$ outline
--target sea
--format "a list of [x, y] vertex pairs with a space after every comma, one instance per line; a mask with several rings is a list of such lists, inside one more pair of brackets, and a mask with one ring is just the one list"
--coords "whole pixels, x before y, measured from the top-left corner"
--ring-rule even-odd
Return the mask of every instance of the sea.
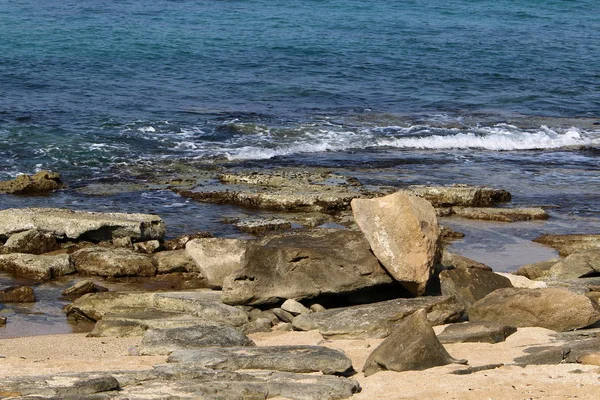
[[[228, 207], [197, 203], [167, 190], [145, 190], [94, 197], [78, 189], [95, 184], [134, 183], [141, 180], [139, 170], [168, 170], [175, 165], [228, 166], [259, 170], [284, 167], [329, 169], [359, 178], [363, 183], [388, 186], [469, 184], [508, 189], [513, 195], [512, 206], [545, 206], [551, 218], [546, 222], [508, 224], [447, 221], [448, 225], [467, 234], [464, 240], [453, 243], [452, 249], [485, 262], [499, 270], [510, 271], [523, 264], [556, 256], [550, 249], [533, 246], [529, 240], [542, 233], [599, 233], [600, 223], [600, 2], [593, 0], [384, 0], [208, 0], [62, 0], [0, 0], [0, 181], [46, 169], [60, 172], [69, 188], [46, 197], [0, 196], [0, 209], [34, 206], [160, 214], [168, 224], [168, 237], [207, 229], [219, 237], [240, 234], [221, 220]], [[57, 321], [1, 331], [0, 336], [56, 332]], [[39, 291], [51, 299], [59, 289], [41, 285]], [[2, 273], [0, 285], [14, 284], [15, 278]], [[29, 314], [47, 318], [52, 312], [42, 308]], [[3, 307], [0, 314], [11, 315], [13, 308]]]

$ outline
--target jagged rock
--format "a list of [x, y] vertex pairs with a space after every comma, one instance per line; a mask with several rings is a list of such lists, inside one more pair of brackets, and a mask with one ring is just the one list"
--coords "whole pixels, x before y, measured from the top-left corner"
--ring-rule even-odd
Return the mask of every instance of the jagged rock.
[[36, 297], [34, 292], [32, 288], [27, 286], [11, 286], [11, 287], [0, 289], [0, 303], [25, 303], [36, 302]]
[[30, 399], [33, 396], [41, 396], [36, 398], [73, 399], [87, 398], [88, 395], [119, 390], [120, 386], [116, 378], [106, 373], [82, 373], [80, 374], [70, 374], [39, 376], [11, 377], [3, 379], [2, 386], [0, 389], [0, 396], [17, 397], [25, 396]]
[[188, 242], [194, 239], [208, 238], [212, 238], [214, 236], [209, 232], [198, 232], [194, 234], [188, 234], [180, 236], [174, 239], [168, 240], [163, 243], [164, 248], [167, 250], [181, 250], [185, 249], [187, 242]]
[[263, 347], [252, 347], [208, 348], [196, 350], [186, 350], [173, 352], [168, 359], [168, 363], [191, 363], [205, 368], [221, 370], [265, 369], [286, 372], [295, 372], [299, 373], [320, 372], [331, 375], [346, 374], [352, 370], [352, 362], [343, 352], [320, 346], [267, 346]]
[[222, 287], [226, 277], [242, 267], [248, 244], [246, 240], [234, 239], [208, 238], [202, 239], [193, 239], [186, 244], [186, 253], [194, 262], [194, 271], [200, 272], [205, 278], [208, 284], [214, 287]]
[[539, 289], [548, 287], [548, 284], [544, 282], [531, 280], [523, 276], [507, 273], [496, 272], [496, 274], [506, 278], [510, 281], [513, 287], [520, 288]]
[[11, 253], [13, 254], [0, 255], [0, 269], [14, 274], [20, 276], [40, 281], [47, 280], [60, 276], [74, 273], [77, 269], [72, 265], [70, 256], [68, 254], [50, 255], [37, 255], [18, 253]]
[[438, 339], [442, 344], [455, 343], [473, 342], [496, 343], [504, 341], [506, 338], [518, 330], [514, 327], [491, 322], [466, 322], [464, 323], [452, 324], [446, 327], [442, 333], [438, 335]]
[[18, 195], [45, 195], [53, 191], [64, 188], [67, 186], [62, 182], [60, 174], [44, 170], [42, 170], [31, 176], [29, 175], [19, 175], [14, 180], [4, 181], [0, 181], [0, 193], [4, 193]]
[[87, 247], [73, 253], [71, 257], [77, 271], [81, 273], [109, 277], [136, 276], [152, 276], [156, 275], [156, 267], [151, 256], [140, 254], [128, 249], [121, 248]]
[[300, 303], [292, 299], [288, 299], [281, 305], [281, 309], [290, 313], [293, 315], [308, 314], [311, 312], [310, 310]]
[[255, 218], [246, 219], [233, 223], [240, 231], [249, 233], [254, 234], [263, 234], [267, 232], [279, 230], [284, 230], [291, 229], [292, 225], [291, 222], [280, 218], [263, 219]]
[[451, 269], [460, 268], [464, 269], [471, 268], [475, 268], [490, 271], [492, 271], [492, 268], [484, 264], [458, 254], [451, 253], [444, 249], [442, 253], [441, 265], [442, 265], [447, 269]]
[[362, 289], [392, 283], [391, 279], [370, 251], [369, 245], [361, 233], [346, 230], [318, 229], [311, 231], [295, 234], [269, 236], [248, 246], [243, 267], [228, 276], [223, 283], [223, 301], [228, 304], [252, 305], [267, 304], [275, 304], [285, 299], [293, 299], [297, 300], [313, 298], [322, 295], [349, 293]]
[[471, 219], [507, 222], [512, 222], [532, 220], [544, 220], [549, 218], [548, 214], [541, 208], [481, 208], [459, 207], [452, 207], [453, 214], [454, 214], [463, 218]]
[[63, 296], [74, 297], [78, 297], [88, 293], [107, 292], [108, 289], [89, 280], [85, 280], [79, 282], [68, 288], [63, 291], [62, 294]]
[[133, 246], [134, 251], [141, 253], [150, 254], [154, 253], [160, 250], [162, 247], [161, 243], [157, 240], [149, 240], [151, 241], [141, 242], [135, 243]]
[[192, 271], [196, 269], [194, 262], [187, 254], [185, 250], [181, 249], [181, 250], [164, 251], [157, 253], [153, 256], [157, 267], [157, 273], [161, 274]]
[[433, 271], [434, 266], [440, 258], [440, 231], [435, 212], [430, 202], [415, 196], [411, 196], [404, 193], [398, 192], [391, 195], [373, 199], [354, 199], [351, 204], [356, 222], [361, 230], [365, 235], [375, 255], [389, 273], [412, 292], [418, 295], [423, 294], [427, 283]]
[[600, 249], [600, 234], [573, 234], [571, 235], [543, 235], [535, 239], [534, 242], [547, 245], [559, 251], [560, 255], [565, 257], [575, 252], [585, 250], [596, 249]]
[[559, 261], [550, 268], [548, 272], [548, 277], [554, 279], [575, 279], [600, 274], [600, 248], [597, 249], [585, 250], [572, 253], [564, 259]]
[[439, 274], [442, 294], [448, 296], [453, 296], [467, 309], [474, 303], [483, 298], [496, 289], [512, 287], [510, 280], [492, 272], [476, 268], [462, 268], [458, 269], [443, 271]]
[[454, 363], [466, 364], [467, 360], [457, 360], [451, 357], [437, 338], [427, 318], [426, 310], [418, 310], [403, 320], [394, 330], [370, 355], [366, 361], [363, 370], [365, 376], [369, 376], [380, 371], [394, 371], [399, 372], [411, 370], [422, 370], [438, 366]]
[[504, 190], [495, 189], [484, 187], [479, 187], [463, 185], [455, 185], [446, 187], [440, 186], [412, 186], [408, 189], [413, 194], [424, 198], [429, 201], [436, 207], [449, 207], [456, 206], [479, 207], [488, 207], [501, 202], [507, 202], [511, 200], [511, 194]]
[[[440, 235], [443, 241], [450, 242], [454, 240], [460, 239], [464, 238], [465, 234], [461, 232], [458, 232], [449, 227], [440, 225]], [[436, 215], [440, 217], [443, 216], [438, 213], [439, 209], [436, 209]]]
[[317, 313], [296, 316], [293, 320], [293, 325], [295, 329], [304, 331], [317, 330], [327, 339], [349, 339], [382, 338], [387, 337], [404, 318], [420, 309], [426, 310], [428, 319], [433, 326], [458, 321], [463, 316], [464, 308], [453, 298], [445, 296], [426, 296], [417, 298], [403, 299], [397, 299], [376, 303], [331, 309]]
[[517, 275], [523, 276], [531, 280], [534, 280], [546, 277], [548, 274], [551, 267], [555, 264], [561, 260], [557, 258], [536, 263], [530, 264], [525, 265], [520, 267], [515, 273]]
[[51, 208], [27, 208], [23, 209], [9, 209], [0, 211], [0, 238], [9, 236], [15, 233], [35, 229], [50, 233], [56, 237], [83, 240], [90, 240], [96, 242], [122, 237], [130, 237], [134, 240], [146, 240], [159, 239], [164, 236], [166, 229], [164, 222], [158, 216], [146, 214], [100, 213]]
[[144, 336], [140, 350], [140, 355], [167, 355], [176, 350], [183, 349], [195, 349], [205, 347], [215, 347], [254, 346], [254, 342], [245, 335], [231, 326], [221, 325], [197, 325], [199, 326], [167, 329], [151, 329], [147, 330]]
[[543, 289], [504, 288], [496, 290], [474, 304], [469, 308], [469, 320], [474, 322], [481, 321], [495, 322], [517, 327], [536, 326], [559, 331], [564, 331], [586, 327], [600, 320], [600, 308], [597, 303], [585, 296], [576, 294], [564, 289], [549, 288]]
[[9, 252], [18, 253], [28, 253], [37, 255], [53, 251], [59, 248], [59, 244], [57, 242], [55, 237], [50, 234], [34, 229], [17, 233], [10, 236], [7, 240], [4, 246]]

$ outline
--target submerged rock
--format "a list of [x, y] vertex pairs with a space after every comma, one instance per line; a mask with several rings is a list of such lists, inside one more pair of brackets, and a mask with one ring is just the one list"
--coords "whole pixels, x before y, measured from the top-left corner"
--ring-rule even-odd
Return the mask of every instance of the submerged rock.
[[466, 322], [464, 323], [450, 324], [438, 336], [439, 341], [444, 344], [449, 343], [479, 342], [488, 343], [496, 343], [504, 341], [509, 336], [518, 330], [514, 327], [492, 322]]
[[186, 253], [193, 261], [192, 271], [200, 272], [210, 286], [221, 288], [226, 277], [242, 267], [248, 244], [246, 240], [223, 238], [204, 238], [190, 240], [186, 245]]
[[78, 272], [86, 274], [97, 275], [105, 277], [140, 276], [152, 276], [156, 275], [156, 267], [151, 256], [137, 253], [129, 249], [121, 248], [88, 247], [77, 251], [71, 255], [74, 265]]
[[62, 294], [63, 296], [72, 297], [78, 297], [90, 293], [107, 292], [108, 289], [89, 280], [85, 280], [79, 282], [68, 288], [63, 291]]
[[29, 175], [19, 175], [14, 180], [6, 181], [0, 181], [0, 193], [4, 193], [18, 195], [45, 195], [53, 191], [60, 189], [67, 187], [66, 186], [61, 179], [61, 174], [43, 170], [31, 176]]
[[27, 286], [12, 286], [0, 290], [0, 303], [28, 303], [37, 302], [36, 297], [34, 292], [32, 288]]

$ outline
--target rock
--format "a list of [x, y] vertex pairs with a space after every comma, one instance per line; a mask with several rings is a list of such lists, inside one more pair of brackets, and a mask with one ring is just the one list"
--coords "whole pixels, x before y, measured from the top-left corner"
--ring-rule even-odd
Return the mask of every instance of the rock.
[[137, 322], [117, 320], [100, 320], [95, 324], [93, 330], [85, 337], [142, 337], [148, 328], [145, 324], [141, 324]]
[[161, 243], [157, 240], [150, 240], [152, 241], [141, 242], [135, 243], [133, 246], [133, 250], [139, 253], [151, 254], [156, 252], [160, 250], [162, 246], [161, 247]]
[[0, 316], [0, 326], [5, 326], [7, 322], [7, 318], [2, 316]]
[[0, 238], [9, 236], [15, 233], [35, 229], [50, 233], [56, 237], [81, 240], [90, 240], [96, 242], [122, 237], [130, 237], [134, 240], [141, 241], [146, 240], [159, 239], [164, 236], [166, 229], [164, 222], [158, 216], [146, 214], [100, 213], [51, 208], [26, 208], [24, 209], [9, 209], [0, 211]]
[[263, 234], [267, 232], [279, 230], [284, 230], [291, 229], [292, 225], [291, 222], [280, 218], [263, 219], [257, 218], [253, 218], [251, 219], [246, 219], [239, 221], [234, 224], [240, 231], [257, 235], [258, 234]]
[[214, 287], [222, 287], [225, 278], [236, 270], [240, 269], [244, 260], [248, 241], [237, 239], [205, 238], [203, 239], [193, 239], [186, 244], [186, 254], [193, 260], [195, 265], [194, 270], [201, 273], [206, 279], [208, 284]]
[[187, 242], [188, 242], [194, 239], [211, 238], [214, 236], [209, 232], [200, 232], [193, 234], [188, 234], [180, 236], [174, 239], [168, 240], [163, 243], [163, 247], [167, 250], [180, 250], [185, 249]]
[[597, 303], [585, 296], [576, 294], [564, 289], [536, 289], [506, 288], [496, 290], [474, 304], [469, 308], [469, 320], [473, 322], [482, 321], [495, 322], [517, 327], [537, 326], [557, 331], [564, 331], [586, 327], [600, 320], [600, 308]]
[[140, 350], [140, 355], [167, 355], [176, 350], [183, 349], [195, 349], [205, 347], [215, 347], [254, 346], [254, 342], [245, 335], [231, 326], [219, 325], [198, 325], [200, 326], [168, 329], [153, 329], [147, 330], [142, 341], [142, 346]]
[[597, 249], [585, 250], [572, 253], [564, 259], [559, 261], [550, 268], [548, 272], [548, 277], [554, 279], [573, 279], [586, 277], [600, 274], [600, 248]]
[[548, 214], [541, 208], [481, 208], [459, 207], [453, 207], [452, 210], [454, 214], [463, 218], [471, 219], [496, 221], [505, 222], [512, 222], [532, 220], [545, 220], [549, 218]]
[[488, 364], [479, 366], [475, 366], [461, 369], [449, 372], [450, 374], [461, 375], [470, 375], [470, 374], [482, 371], [495, 369], [498, 368], [502, 367], [506, 364], [501, 363], [498, 363], [494, 364]]
[[433, 271], [434, 266], [440, 258], [440, 231], [435, 211], [429, 202], [421, 198], [398, 192], [391, 195], [373, 199], [354, 199], [351, 204], [356, 222], [361, 230], [365, 235], [375, 255], [389, 273], [412, 292], [418, 295], [423, 294], [427, 283]]
[[133, 249], [133, 243], [130, 237], [126, 236], [128, 237], [122, 237], [116, 238], [112, 240], [112, 244], [116, 247], [121, 247], [131, 249]]
[[532, 264], [528, 264], [520, 267], [515, 273], [516, 275], [523, 276], [531, 280], [534, 280], [546, 277], [548, 275], [550, 268], [560, 260], [557, 258]]
[[62, 182], [60, 174], [44, 170], [43, 170], [31, 176], [27, 175], [19, 175], [13, 180], [0, 182], [0, 193], [4, 193], [18, 195], [45, 195], [53, 191], [64, 188], [67, 186]]
[[290, 313], [293, 315], [309, 314], [311, 311], [300, 303], [292, 299], [288, 299], [281, 305], [281, 309]]
[[89, 280], [85, 280], [79, 282], [68, 288], [63, 291], [62, 294], [63, 296], [72, 297], [78, 297], [88, 293], [107, 292], [108, 289]]
[[476, 342], [491, 343], [504, 342], [506, 338], [518, 330], [514, 327], [491, 322], [467, 322], [462, 323], [452, 324], [446, 327], [442, 333], [438, 335], [438, 339], [442, 344], [453, 343]]
[[539, 289], [548, 287], [547, 283], [539, 281], [534, 281], [527, 278], [523, 276], [516, 275], [509, 273], [504, 273], [496, 272], [496, 274], [506, 278], [510, 281], [513, 287], [520, 288]]
[[313, 313], [326, 311], [326, 308], [323, 306], [317, 303], [310, 305], [310, 309]]
[[572, 235], [543, 235], [535, 239], [534, 242], [547, 245], [559, 251], [560, 256], [565, 257], [575, 252], [585, 250], [596, 249], [600, 249], [600, 234], [574, 234]]
[[275, 304], [286, 299], [293, 299], [297, 300], [314, 298], [323, 295], [332, 295], [356, 292], [362, 289], [389, 284], [393, 282], [370, 251], [369, 245], [360, 232], [330, 229], [317, 229], [301, 233], [269, 236], [248, 246], [243, 267], [228, 276], [223, 283], [223, 301], [228, 304], [252, 305], [267, 304]]
[[194, 262], [187, 254], [185, 250], [181, 250], [163, 251], [155, 254], [153, 257], [157, 268], [157, 273], [161, 274], [192, 271], [196, 269]]
[[387, 337], [404, 318], [420, 309], [426, 310], [428, 319], [433, 326], [458, 321], [463, 316], [464, 308], [458, 304], [454, 298], [443, 296], [426, 296], [417, 298], [403, 299], [397, 299], [376, 303], [331, 309], [322, 312], [296, 316], [293, 323], [294, 328], [302, 331], [317, 330], [327, 339], [351, 339], [382, 338]]
[[37, 398], [72, 399], [81, 399], [90, 398], [89, 395], [119, 390], [120, 386], [116, 378], [106, 373], [90, 373], [86, 372], [81, 374], [70, 374], [39, 376], [11, 377], [3, 379], [2, 389], [0, 387], [0, 396], [16, 397]]
[[282, 322], [278, 324], [276, 324], [273, 328], [273, 330], [278, 331], [292, 331], [293, 329], [293, 324], [288, 322]]
[[456, 206], [479, 207], [488, 207], [501, 202], [507, 202], [511, 200], [511, 194], [505, 190], [501, 190], [484, 187], [479, 187], [463, 185], [456, 185], [447, 187], [438, 186], [436, 187], [426, 186], [412, 186], [408, 189], [413, 194], [424, 198], [429, 201], [436, 207], [449, 207]]
[[572, 341], [555, 346], [541, 346], [528, 348], [523, 351], [529, 354], [519, 357], [514, 360], [517, 365], [531, 365], [571, 363], [581, 363], [588, 357], [597, 353], [600, 346], [600, 338], [594, 338], [590, 339]]
[[275, 308], [272, 310], [279, 320], [283, 322], [292, 323], [293, 319], [294, 319], [294, 315], [289, 312], [284, 310], [280, 308]]
[[270, 318], [259, 318], [251, 321], [241, 327], [242, 332], [247, 335], [252, 333], [265, 332], [270, 332], [272, 325]]
[[36, 302], [36, 298], [34, 292], [32, 288], [27, 286], [11, 286], [11, 287], [0, 289], [0, 303], [27, 303]]
[[488, 271], [492, 271], [492, 268], [484, 264], [460, 255], [451, 253], [444, 249], [442, 253], [442, 257], [441, 264], [447, 269], [462, 269], [475, 268], [484, 270]]
[[77, 271], [81, 273], [106, 277], [139, 276], [152, 276], [156, 275], [156, 269], [152, 257], [137, 253], [131, 250], [122, 248], [87, 247], [73, 253], [71, 257]]
[[437, 338], [427, 318], [426, 310], [419, 310], [404, 319], [394, 330], [370, 355], [365, 363], [363, 370], [366, 377], [381, 371], [394, 371], [399, 372], [413, 370], [422, 370], [438, 366], [454, 363], [467, 364], [466, 360], [457, 360], [451, 357]]
[[343, 352], [320, 346], [299, 346], [281, 346], [249, 347], [209, 348], [197, 350], [174, 351], [166, 362], [173, 363], [191, 363], [205, 368], [234, 371], [248, 369], [261, 369], [288, 372], [304, 373], [315, 372], [332, 375], [348, 374], [352, 369], [352, 362]]
[[72, 264], [69, 254], [49, 255], [37, 255], [18, 253], [11, 253], [13, 254], [0, 255], [0, 269], [16, 275], [39, 281], [48, 280], [60, 276], [74, 273], [76, 270]]
[[501, 288], [508, 288], [512, 287], [510, 280], [492, 272], [476, 268], [462, 269], [447, 270], [440, 273], [441, 290], [443, 295], [448, 296], [454, 296], [467, 310], [472, 304], [488, 295], [490, 293]]
[[27, 231], [16, 233], [10, 236], [4, 245], [5, 248], [11, 252], [18, 253], [28, 253], [37, 255], [53, 251], [59, 248], [59, 244], [57, 242], [55, 237], [50, 234], [37, 230], [33, 229]]

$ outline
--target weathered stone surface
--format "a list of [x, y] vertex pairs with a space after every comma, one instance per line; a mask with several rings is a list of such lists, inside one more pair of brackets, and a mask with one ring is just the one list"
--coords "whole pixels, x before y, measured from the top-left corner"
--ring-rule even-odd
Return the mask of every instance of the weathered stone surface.
[[37, 255], [53, 251], [59, 248], [59, 244], [57, 242], [55, 237], [48, 233], [33, 229], [26, 231], [13, 234], [7, 240], [4, 246], [9, 252], [35, 254]]
[[438, 335], [438, 340], [443, 344], [452, 343], [476, 342], [493, 343], [503, 342], [509, 336], [518, 330], [514, 327], [491, 322], [466, 322], [464, 323], [452, 324], [446, 327], [442, 333]]
[[440, 258], [440, 231], [434, 208], [429, 202], [421, 198], [398, 192], [391, 195], [373, 199], [354, 199], [351, 204], [356, 222], [361, 230], [365, 235], [375, 255], [391, 275], [405, 286], [412, 292], [418, 295], [423, 294], [427, 283], [433, 271], [434, 266]]
[[118, 308], [129, 307], [150, 308], [154, 306], [154, 298], [157, 293], [147, 292], [104, 292], [102, 293], [93, 293], [84, 295], [76, 299], [70, 304], [65, 307], [65, 311], [69, 319], [86, 319], [94, 321], [101, 320], [105, 314]]
[[2, 316], [0, 316], [0, 326], [2, 326], [6, 325], [7, 321], [7, 318]]
[[501, 202], [507, 202], [511, 200], [511, 194], [504, 190], [495, 189], [491, 188], [462, 185], [455, 185], [446, 187], [440, 186], [410, 186], [409, 191], [418, 196], [424, 198], [429, 201], [436, 207], [466, 206], [469, 207], [488, 207]]
[[520, 267], [515, 273], [517, 275], [523, 276], [529, 279], [534, 280], [546, 277], [548, 275], [550, 268], [561, 259], [556, 258], [532, 264], [528, 264]]
[[506, 278], [510, 281], [513, 287], [520, 288], [539, 289], [548, 287], [547, 282], [538, 281], [534, 281], [527, 278], [523, 276], [511, 274], [512, 273], [506, 273], [496, 272], [496, 274]]
[[79, 282], [68, 288], [63, 291], [62, 294], [63, 296], [72, 297], [78, 297], [88, 293], [107, 292], [108, 289], [89, 280], [85, 280]]
[[167, 250], [184, 250], [188, 241], [195, 239], [207, 238], [211, 238], [214, 236], [209, 232], [198, 232], [193, 234], [188, 234], [177, 237], [178, 238], [168, 240], [163, 243], [163, 247]]
[[199, 326], [167, 329], [153, 329], [147, 330], [144, 336], [140, 350], [140, 355], [167, 355], [176, 350], [183, 349], [195, 349], [205, 347], [217, 347], [254, 346], [254, 342], [245, 335], [231, 326], [221, 325], [197, 325]]
[[71, 257], [78, 272], [86, 274], [108, 277], [137, 276], [152, 276], [156, 275], [156, 267], [151, 256], [140, 254], [128, 249], [120, 248], [88, 247], [74, 252]]
[[294, 315], [307, 314], [309, 314], [311, 311], [299, 302], [295, 300], [291, 299], [287, 299], [281, 306], [281, 309], [290, 313]]
[[181, 248], [181, 250], [164, 251], [157, 253], [153, 256], [157, 267], [157, 273], [162, 274], [178, 272], [185, 272], [192, 271], [196, 269], [194, 262], [187, 254], [185, 250]]
[[445, 268], [450, 269], [460, 269], [475, 268], [490, 271], [492, 271], [492, 268], [484, 264], [468, 258], [457, 254], [451, 253], [444, 249], [442, 255], [441, 263]]
[[574, 234], [570, 235], [543, 235], [535, 239], [534, 242], [540, 243], [546, 245], [558, 250], [560, 255], [565, 257], [575, 252], [585, 250], [596, 249], [600, 249], [600, 234]]
[[12, 286], [0, 290], [0, 303], [25, 303], [36, 302], [35, 294], [32, 288], [27, 286]]
[[160, 250], [162, 247], [161, 243], [157, 240], [149, 240], [151, 241], [140, 242], [133, 244], [133, 250], [140, 253], [151, 254], [156, 252]]
[[483, 298], [496, 289], [512, 287], [510, 280], [492, 272], [476, 268], [462, 268], [458, 269], [443, 271], [439, 274], [442, 294], [448, 296], [453, 296], [467, 309], [474, 303]]
[[271, 332], [272, 323], [269, 318], [258, 318], [254, 320], [247, 323], [243, 325], [240, 329], [244, 334], [248, 334], [260, 332]]
[[428, 319], [433, 326], [458, 321], [462, 316], [465, 309], [454, 300], [456, 299], [445, 296], [427, 296], [418, 298], [404, 299], [397, 299], [376, 303], [332, 309], [306, 315], [300, 315], [294, 318], [293, 325], [295, 329], [304, 331], [317, 330], [326, 338], [340, 339], [384, 338], [388, 336], [404, 318], [420, 309], [426, 310]]
[[517, 327], [536, 326], [559, 331], [565, 331], [585, 327], [600, 320], [600, 308], [597, 303], [585, 296], [576, 294], [564, 289], [536, 289], [506, 288], [496, 290], [474, 304], [469, 308], [469, 320], [474, 322], [481, 321], [495, 322]]
[[271, 231], [291, 229], [292, 225], [290, 221], [279, 218], [262, 219], [258, 218], [252, 218], [250, 219], [244, 219], [240, 221], [235, 222], [233, 225], [237, 227], [240, 231], [249, 233], [254, 234], [263, 234]]
[[587, 357], [598, 353], [600, 346], [600, 338], [590, 338], [592, 339], [570, 341], [556, 346], [549, 346], [533, 347], [525, 349], [526, 355], [516, 358], [515, 363], [519, 365], [546, 364], [575, 363], [582, 363]]
[[59, 173], [55, 173], [43, 170], [31, 176], [29, 175], [19, 175], [14, 180], [4, 181], [0, 181], [0, 193], [3, 193], [19, 195], [45, 195], [52, 191], [67, 187], [62, 181]]
[[572, 253], [564, 259], [559, 261], [550, 268], [548, 272], [548, 277], [555, 279], [573, 279], [591, 276], [600, 274], [600, 248], [597, 249], [585, 250]]
[[113, 320], [100, 320], [95, 324], [93, 330], [86, 337], [142, 337], [148, 328], [146, 325], [131, 321]]
[[349, 293], [365, 288], [392, 283], [391, 279], [370, 251], [369, 245], [360, 232], [329, 229], [318, 229], [308, 232], [284, 235], [273, 235], [249, 245], [243, 267], [228, 276], [223, 283], [223, 302], [230, 304], [245, 304], [249, 305], [274, 304], [286, 299], [293, 299], [297, 300], [313, 298], [322, 295]]
[[0, 388], [0, 396], [17, 397], [24, 398], [20, 396], [41, 396], [42, 398], [67, 399], [83, 399], [88, 398], [87, 395], [118, 390], [120, 386], [116, 378], [106, 373], [85, 373], [83, 374], [71, 374], [39, 376], [17, 377], [12, 377], [4, 379]]
[[470, 219], [487, 220], [505, 222], [512, 222], [532, 220], [544, 220], [549, 218], [548, 214], [541, 208], [482, 208], [460, 207], [452, 207], [453, 214], [465, 218]]
[[135, 240], [146, 240], [159, 239], [164, 236], [166, 229], [164, 222], [158, 216], [146, 214], [100, 213], [51, 208], [27, 208], [23, 209], [9, 209], [0, 211], [0, 238], [9, 236], [15, 233], [35, 229], [50, 233], [57, 237], [73, 239], [98, 241], [109, 240], [120, 237], [130, 237]]
[[40, 281], [54, 278], [59, 276], [71, 274], [77, 271], [72, 264], [70, 256], [66, 254], [54, 255], [37, 255], [18, 253], [11, 253], [13, 254], [0, 255], [0, 269], [16, 275]]
[[454, 363], [466, 364], [467, 360], [457, 360], [451, 357], [437, 338], [427, 318], [426, 310], [418, 310], [403, 320], [394, 330], [370, 355], [366, 361], [363, 370], [365, 376], [369, 376], [380, 371], [395, 371], [422, 370], [438, 366]]
[[310, 309], [313, 313], [326, 311], [326, 308], [320, 304], [317, 303], [310, 305]]
[[283, 322], [291, 323], [294, 319], [294, 315], [287, 311], [280, 308], [275, 308], [271, 311], [277, 316], [277, 318]]
[[264, 347], [250, 347], [210, 348], [195, 350], [174, 351], [166, 361], [172, 363], [193, 363], [204, 368], [233, 371], [247, 369], [261, 369], [300, 373], [319, 372], [326, 374], [344, 374], [352, 371], [352, 362], [343, 352], [319, 346], [268, 346]]
[[202, 239], [194, 239], [186, 243], [186, 253], [194, 262], [195, 267], [194, 271], [200, 272], [205, 278], [208, 284], [215, 287], [222, 287], [226, 277], [242, 267], [248, 244], [246, 240], [234, 239], [212, 238], [206, 238]]

